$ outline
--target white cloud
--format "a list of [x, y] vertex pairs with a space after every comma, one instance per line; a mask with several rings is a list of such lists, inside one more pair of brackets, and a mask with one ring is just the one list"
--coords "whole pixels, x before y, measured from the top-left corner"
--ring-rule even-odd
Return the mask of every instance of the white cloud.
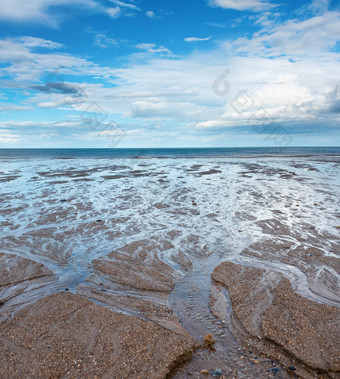
[[123, 8], [127, 8], [133, 10], [140, 11], [140, 8], [133, 4], [124, 2], [117, 0], [108, 0], [112, 3], [118, 6]]
[[115, 18], [119, 17], [121, 12], [121, 9], [118, 7], [114, 7], [116, 8], [110, 8], [106, 9], [106, 12], [110, 17]]
[[189, 37], [185, 38], [185, 41], [188, 42], [206, 41], [210, 40], [212, 37], [210, 36], [205, 38], [193, 37]]
[[14, 143], [20, 141], [21, 138], [20, 137], [18, 134], [14, 134], [9, 130], [0, 130], [0, 143]]
[[32, 109], [32, 107], [26, 106], [22, 106], [14, 104], [4, 104], [0, 105], [0, 112], [14, 111], [27, 110]]
[[6, 127], [4, 128], [13, 127], [20, 128], [37, 127], [52, 128], [56, 127], [57, 128], [61, 127], [66, 128], [72, 128], [77, 127], [80, 125], [80, 121], [6, 121], [0, 123], [0, 127]]
[[109, 37], [102, 33], [96, 33], [94, 37], [94, 41], [95, 45], [100, 46], [98, 47], [106, 48], [110, 46], [117, 46], [118, 44], [118, 42], [114, 39]]
[[154, 18], [155, 17], [155, 13], [152, 11], [148, 11], [144, 13], [147, 14], [145, 15], [151, 18]]
[[141, 43], [143, 44], [138, 44], [136, 47], [141, 50], [143, 50], [149, 53], [158, 53], [171, 54], [171, 51], [163, 46], [157, 46], [156, 44], [150, 43]]
[[328, 51], [340, 41], [340, 12], [326, 12], [323, 15], [315, 16], [303, 21], [295, 20], [290, 20], [281, 24], [272, 25], [255, 34], [252, 38], [243, 37], [231, 43], [225, 44], [228, 48], [239, 53], [256, 54], [263, 56], [272, 56], [291, 55], [295, 57], [299, 56], [304, 57], [314, 55], [319, 57], [321, 53]]
[[312, 11], [313, 13], [317, 13], [321, 14], [326, 12], [329, 8], [330, 0], [313, 0], [311, 4], [309, 6], [308, 4], [308, 9]]
[[34, 47], [53, 49], [59, 49], [63, 47], [63, 44], [44, 39], [30, 36], [23, 36], [12, 40], [20, 43], [24, 46], [30, 48], [36, 48]]
[[96, 8], [100, 6], [93, 0], [19, 0], [0, 0], [0, 19], [16, 21], [36, 21], [41, 22], [50, 26], [57, 26], [57, 21], [53, 15], [49, 8], [61, 5], [75, 5], [87, 8]]
[[[28, 84], [22, 83], [17, 85], [13, 80], [24, 82], [33, 82], [38, 81], [41, 77], [45, 77], [49, 76], [48, 81], [53, 80], [51, 77], [55, 71], [55, 76], [54, 80], [62, 81], [62, 75], [97, 75], [100, 77], [110, 76], [110, 69], [102, 67], [99, 68], [97, 65], [82, 58], [74, 57], [70, 54], [54, 53], [38, 53], [31, 51], [34, 49], [25, 46], [25, 42], [20, 43], [19, 41], [7, 39], [0, 40], [0, 63], [9, 64], [9, 66], [1, 69], [2, 73], [11, 77], [11, 81], [8, 82], [8, 86], [14, 88], [29, 88]], [[1, 86], [4, 86], [4, 81]]]
[[[192, 105], [190, 101], [182, 102], [172, 101], [163, 97], [163, 99], [151, 99], [148, 101], [141, 101], [133, 102], [130, 106], [130, 111], [124, 114], [129, 117], [140, 118], [157, 118], [162, 117], [179, 119], [184, 117], [193, 113]], [[197, 112], [197, 109], [194, 111]]]
[[232, 9], [242, 11], [244, 10], [259, 11], [272, 8], [277, 6], [263, 0], [210, 0], [210, 4], [214, 6], [218, 6], [223, 8], [226, 9]]
[[[242, 126], [249, 126], [249, 118], [259, 118], [258, 112], [264, 109], [276, 122], [287, 122], [331, 119], [335, 120], [339, 111], [339, 87], [340, 68], [336, 57], [326, 55], [319, 60], [311, 59], [294, 62], [284, 57], [274, 59], [257, 57], [247, 57], [237, 56], [226, 59], [222, 49], [207, 53], [196, 53], [190, 57], [180, 59], [154, 58], [143, 64], [132, 63], [124, 68], [113, 69], [112, 74], [115, 78], [113, 87], [105, 87], [99, 84], [83, 85], [83, 90], [88, 96], [85, 104], [75, 102], [72, 107], [81, 112], [91, 104], [99, 104], [106, 114], [121, 118], [155, 122], [159, 120], [175, 123], [177, 128], [181, 128], [185, 123], [187, 132], [191, 129], [210, 130]], [[238, 115], [230, 105], [240, 92], [244, 90], [253, 101], [252, 107]], [[213, 92], [213, 83], [221, 76], [230, 83], [230, 92], [223, 96], [219, 96]], [[43, 92], [33, 100], [43, 105], [42, 99], [50, 98], [51, 103], [45, 105], [53, 106], [53, 102], [64, 97], [60, 94], [55, 93], [49, 94]], [[226, 67], [231, 72], [226, 75]]]

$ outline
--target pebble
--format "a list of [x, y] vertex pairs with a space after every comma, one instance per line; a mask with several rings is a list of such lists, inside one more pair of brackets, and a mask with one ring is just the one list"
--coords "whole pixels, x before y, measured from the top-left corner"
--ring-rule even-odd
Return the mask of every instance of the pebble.
[[209, 371], [206, 369], [204, 369], [200, 371], [200, 374], [207, 375], [209, 374]]
[[210, 371], [210, 374], [215, 377], [221, 377], [222, 373], [222, 369], [215, 369], [214, 371], [214, 369]]
[[253, 363], [255, 364], [259, 364], [261, 362], [257, 360], [254, 360]]
[[296, 371], [296, 370], [295, 366], [290, 366], [289, 365], [288, 370], [292, 371]]

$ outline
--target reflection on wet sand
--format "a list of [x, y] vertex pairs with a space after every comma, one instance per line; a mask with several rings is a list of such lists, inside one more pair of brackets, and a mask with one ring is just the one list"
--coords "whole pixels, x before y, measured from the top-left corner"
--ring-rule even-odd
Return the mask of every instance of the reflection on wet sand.
[[[151, 322], [155, 328], [182, 338], [187, 347], [158, 367], [152, 366], [149, 377], [160, 377], [170, 370], [175, 377], [200, 376], [200, 371], [221, 369], [225, 377], [287, 377], [284, 367], [294, 366], [294, 372], [306, 377], [317, 375], [333, 376], [339, 368], [335, 352], [338, 348], [333, 337], [340, 332], [329, 325], [338, 321], [340, 298], [339, 235], [340, 161], [336, 158], [270, 158], [250, 159], [138, 159], [100, 160], [83, 159], [32, 161], [7, 160], [2, 163], [0, 194], [0, 250], [1, 254], [0, 307], [1, 333], [30, 312], [34, 318], [36, 300], [62, 291], [69, 301], [76, 303], [86, 297], [102, 310], [102, 306], [144, 322]], [[199, 348], [184, 366], [177, 365], [192, 354], [195, 344], [185, 330], [201, 343], [208, 332], [216, 339], [215, 352]], [[0, 352], [19, 357], [18, 340], [0, 347]], [[288, 325], [285, 332], [278, 333], [279, 325], [293, 319], [298, 320]], [[318, 312], [328, 313], [327, 322], [321, 323]], [[307, 337], [314, 354], [309, 354], [304, 342]], [[65, 300], [57, 298], [56, 304], [62, 308]], [[302, 314], [301, 308], [310, 309], [309, 315]], [[277, 361], [260, 356], [261, 351]], [[308, 330], [302, 328], [301, 323], [311, 325]], [[268, 348], [268, 341], [273, 341], [274, 348]], [[290, 303], [297, 304], [295, 309], [288, 308]], [[279, 316], [285, 312], [287, 317], [281, 320]], [[270, 277], [270, 291], [266, 285]], [[223, 266], [225, 261], [234, 266]], [[131, 371], [130, 377], [139, 377]]]

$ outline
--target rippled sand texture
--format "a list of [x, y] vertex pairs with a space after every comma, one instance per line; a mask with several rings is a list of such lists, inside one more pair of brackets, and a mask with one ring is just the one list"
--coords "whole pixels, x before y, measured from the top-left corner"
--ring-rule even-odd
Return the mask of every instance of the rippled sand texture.
[[[158, 365], [149, 365], [151, 377], [163, 377], [194, 350], [195, 344], [182, 327], [200, 342], [205, 334], [212, 333], [216, 339], [215, 352], [199, 349], [188, 364], [175, 370], [174, 377], [199, 376], [200, 370], [221, 368], [225, 376], [246, 377], [287, 377], [286, 370], [267, 359], [255, 356], [261, 351], [277, 359], [285, 367], [294, 365], [298, 373], [307, 378], [319, 374], [333, 376], [339, 368], [336, 342], [339, 322], [340, 292], [339, 238], [340, 160], [335, 158], [298, 158], [210, 159], [127, 159], [107, 160], [99, 159], [2, 161], [0, 176], [0, 331], [2, 343], [0, 353], [13, 358], [5, 360], [15, 366], [15, 359], [24, 353], [17, 333], [4, 335], [21, 323], [27, 313], [35, 317], [37, 299], [66, 290], [61, 299], [40, 300], [43, 307], [52, 302], [60, 312], [66, 302], [82, 303], [85, 296], [104, 312], [101, 306], [130, 315], [132, 319], [152, 324], [164, 336], [170, 332], [174, 349], [180, 337], [186, 347]], [[315, 357], [309, 354], [304, 342], [306, 335], [311, 341]], [[85, 320], [92, 305], [79, 305]], [[70, 358], [91, 353], [80, 348], [80, 353], [70, 353], [67, 349]], [[66, 376], [68, 364], [59, 367], [60, 376]], [[323, 323], [317, 312], [326, 312], [329, 317]], [[308, 330], [303, 330], [303, 316], [311, 324]], [[279, 326], [296, 318], [282, 331]], [[131, 370], [128, 377], [139, 377]], [[267, 347], [270, 340], [275, 348]], [[120, 371], [123, 378], [127, 371]]]

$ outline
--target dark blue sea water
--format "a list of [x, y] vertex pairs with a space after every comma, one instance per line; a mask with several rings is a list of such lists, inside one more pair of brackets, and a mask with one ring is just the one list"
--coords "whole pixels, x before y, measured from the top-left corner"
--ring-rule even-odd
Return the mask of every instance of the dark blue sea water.
[[272, 156], [316, 156], [314, 155], [330, 156], [335, 155], [340, 157], [340, 147], [289, 147], [285, 148], [265, 147], [259, 147], [255, 148], [128, 148], [124, 149], [120, 148], [90, 149], [85, 148], [73, 149], [0, 149], [0, 159], [32, 159], [36, 158], [45, 159], [64, 159], [87, 158], [103, 158], [107, 159], [124, 158], [167, 158], [220, 157], [249, 157]]

